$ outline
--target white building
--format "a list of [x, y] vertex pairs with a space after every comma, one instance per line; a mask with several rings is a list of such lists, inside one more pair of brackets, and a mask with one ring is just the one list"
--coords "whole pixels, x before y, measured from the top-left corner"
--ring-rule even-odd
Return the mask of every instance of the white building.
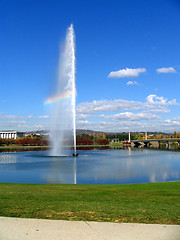
[[0, 138], [3, 139], [15, 139], [21, 137], [22, 137], [25, 135], [21, 132], [14, 131], [8, 130], [6, 131], [0, 131]]

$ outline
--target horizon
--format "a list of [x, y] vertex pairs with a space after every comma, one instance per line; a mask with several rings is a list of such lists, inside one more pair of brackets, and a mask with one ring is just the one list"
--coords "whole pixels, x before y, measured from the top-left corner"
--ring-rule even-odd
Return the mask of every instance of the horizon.
[[180, 132], [180, 97], [179, 93], [180, 85], [180, 65], [179, 60], [180, 44], [180, 5], [178, 0], [150, 0], [146, 1], [136, 0], [132, 1], [128, 0], [104, 0], [87, 0], [86, 3], [80, 0], [75, 2], [71, 0], [53, 1], [18, 1], [7, 0], [0, 3], [1, 18], [0, 59], [0, 74], [1, 84], [0, 107], [0, 130], [15, 129], [19, 131], [40, 131], [49, 129], [49, 109], [43, 103], [50, 98], [57, 79], [59, 52], [61, 52], [67, 29], [72, 22], [74, 27], [76, 43], [76, 84], [77, 94], [76, 103], [77, 125], [76, 129], [105, 132], [163, 132], [167, 133]]
[[[161, 134], [174, 134], [174, 132], [169, 132], [153, 131], [155, 132], [151, 131], [147, 131], [147, 132], [142, 131], [126, 132], [112, 132], [102, 131], [87, 129], [76, 129], [76, 135], [78, 135], [77, 132], [78, 131], [90, 132], [97, 133], [95, 132], [105, 134], [107, 135], [110, 134], [114, 135], [112, 134], [126, 134], [133, 133], [131, 134], [138, 133], [148, 133], [152, 134], [156, 133]], [[48, 129], [35, 130], [27, 131], [29, 130], [25, 131], [20, 131], [9, 129], [10, 130], [5, 129], [7, 130], [0, 130], [0, 132], [9, 132], [13, 131], [25, 133], [31, 133], [35, 132], [33, 133], [46, 132], [48, 133], [52, 130]], [[88, 136], [88, 133], [87, 134]]]

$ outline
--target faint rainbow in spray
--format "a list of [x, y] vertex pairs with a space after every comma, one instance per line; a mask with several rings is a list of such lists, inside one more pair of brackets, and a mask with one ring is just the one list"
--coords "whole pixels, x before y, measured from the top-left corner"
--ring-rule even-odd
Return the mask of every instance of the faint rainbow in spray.
[[72, 95], [72, 91], [68, 91], [64, 92], [58, 95], [54, 96], [51, 97], [44, 101], [45, 106], [46, 105], [49, 105], [56, 102], [66, 99], [70, 98]]

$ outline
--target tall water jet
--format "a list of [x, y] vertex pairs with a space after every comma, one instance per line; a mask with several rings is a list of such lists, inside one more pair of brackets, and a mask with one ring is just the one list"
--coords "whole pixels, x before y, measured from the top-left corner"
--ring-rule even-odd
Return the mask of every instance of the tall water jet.
[[76, 155], [76, 113], [75, 109], [76, 103], [76, 98], [75, 75], [75, 37], [72, 23], [67, 31], [66, 39], [64, 45], [62, 50], [61, 48], [58, 70], [58, 79], [55, 92], [54, 92], [53, 96], [46, 100], [46, 104], [51, 104], [51, 120], [50, 135], [50, 139], [52, 147], [51, 155], [56, 156], [60, 156], [69, 155], [73, 145], [74, 154], [72, 155]]

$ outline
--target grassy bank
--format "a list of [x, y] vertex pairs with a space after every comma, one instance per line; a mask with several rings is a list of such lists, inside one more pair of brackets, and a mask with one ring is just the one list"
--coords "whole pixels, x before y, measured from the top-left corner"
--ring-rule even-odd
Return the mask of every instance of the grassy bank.
[[16, 152], [31, 151], [40, 151], [49, 150], [50, 147], [48, 146], [22, 146], [14, 145], [10, 145], [8, 146], [0, 146], [0, 152]]
[[169, 183], [136, 184], [124, 185], [71, 185], [49, 184], [45, 185], [35, 184], [0, 184], [0, 216], [35, 218], [57, 219], [72, 220], [102, 221], [117, 222], [157, 223], [168, 224], [180, 224], [180, 182], [173, 182]]
[[12, 145], [8, 145], [10, 146], [4, 145], [6, 146], [0, 146], [0, 149], [24, 149], [35, 148], [33, 149], [40, 148], [48, 148], [51, 146], [26, 146]]
[[115, 146], [119, 147], [117, 146], [122, 147], [123, 145], [123, 143], [122, 142], [119, 142], [115, 143], [110, 143], [109, 146], [112, 147], [117, 147]]

